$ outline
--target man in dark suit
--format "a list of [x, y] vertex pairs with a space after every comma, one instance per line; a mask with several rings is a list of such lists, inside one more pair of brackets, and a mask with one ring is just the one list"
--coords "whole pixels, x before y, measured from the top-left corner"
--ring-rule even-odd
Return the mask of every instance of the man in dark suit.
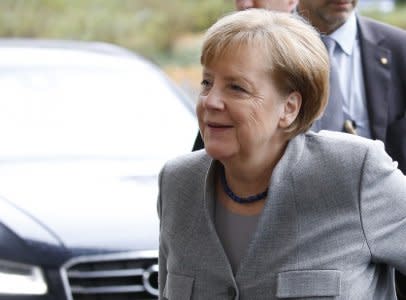
[[340, 87], [344, 94], [343, 113], [358, 125], [357, 131], [362, 135], [369, 138], [382, 140], [385, 144], [386, 150], [399, 164], [399, 168], [406, 174], [406, 35], [406, 31], [356, 15], [354, 11], [358, 0], [301, 0], [297, 8], [299, 13], [306, 18], [322, 33], [334, 38], [338, 45], [335, 54], [338, 58], [338, 70], [340, 74]]
[[[331, 129], [341, 131], [352, 131], [366, 137], [383, 141], [387, 152], [399, 163], [399, 167], [406, 175], [406, 31], [359, 16], [355, 12], [358, 0], [300, 0], [296, 10], [324, 35], [333, 40], [335, 45], [332, 62], [338, 72], [337, 87], [332, 83], [331, 90], [338, 90], [342, 92], [340, 106], [335, 107], [332, 114], [325, 114], [322, 119], [339, 116], [338, 120], [344, 120], [332, 127], [324, 125], [330, 120], [316, 124], [318, 129]], [[399, 299], [406, 299], [406, 278], [396, 273]], [[205, 147], [199, 134], [192, 149], [199, 149]], [[329, 105], [338, 104], [330, 97]], [[349, 121], [350, 130], [344, 125], [345, 121]]]

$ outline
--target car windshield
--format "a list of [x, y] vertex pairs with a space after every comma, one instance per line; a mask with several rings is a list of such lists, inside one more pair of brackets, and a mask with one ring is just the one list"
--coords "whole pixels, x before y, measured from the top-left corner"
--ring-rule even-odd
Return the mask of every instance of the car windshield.
[[23, 62], [0, 66], [0, 89], [2, 93], [0, 100], [0, 160], [26, 158], [35, 159], [73, 157], [89, 157], [112, 158], [116, 157], [145, 158], [162, 155], [163, 150], [161, 145], [165, 145], [165, 151], [168, 155], [179, 153], [179, 143], [192, 143], [196, 128], [184, 129], [194, 132], [187, 138], [178, 131], [187, 125], [196, 123], [192, 113], [162, 74], [148, 64], [140, 63], [134, 60], [115, 58], [118, 62], [102, 56], [96, 62], [84, 57], [76, 57], [75, 63], [70, 62], [54, 64], [51, 57], [48, 63], [27, 64]]

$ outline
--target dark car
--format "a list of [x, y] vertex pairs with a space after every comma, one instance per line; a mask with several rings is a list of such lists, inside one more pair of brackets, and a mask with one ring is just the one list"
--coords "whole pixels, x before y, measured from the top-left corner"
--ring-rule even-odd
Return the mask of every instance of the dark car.
[[157, 299], [157, 275], [158, 221], [156, 207], [158, 172], [166, 160], [191, 150], [197, 127], [192, 101], [188, 100], [157, 66], [130, 51], [111, 44], [62, 41], [0, 40], [0, 299], [36, 300], [55, 299], [62, 300]]

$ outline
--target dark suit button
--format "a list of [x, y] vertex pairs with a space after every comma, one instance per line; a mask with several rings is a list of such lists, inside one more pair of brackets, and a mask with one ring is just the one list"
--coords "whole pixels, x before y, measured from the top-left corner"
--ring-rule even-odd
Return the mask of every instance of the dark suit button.
[[236, 292], [234, 287], [229, 287], [228, 290], [228, 296], [231, 298], [229, 299], [234, 299], [236, 295]]

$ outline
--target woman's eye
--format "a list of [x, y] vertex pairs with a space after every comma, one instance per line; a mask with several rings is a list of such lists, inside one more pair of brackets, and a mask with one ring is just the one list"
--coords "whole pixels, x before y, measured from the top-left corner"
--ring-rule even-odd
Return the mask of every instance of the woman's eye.
[[205, 95], [210, 91], [212, 83], [208, 80], [205, 79], [201, 81], [201, 86], [200, 93], [201, 95]]
[[236, 84], [231, 84], [230, 87], [233, 91], [242, 92], [244, 92], [245, 94], [246, 90], [240, 86]]
[[201, 81], [201, 85], [204, 89], [204, 87], [208, 87], [210, 84], [210, 82], [209, 81], [204, 79], [204, 80]]

